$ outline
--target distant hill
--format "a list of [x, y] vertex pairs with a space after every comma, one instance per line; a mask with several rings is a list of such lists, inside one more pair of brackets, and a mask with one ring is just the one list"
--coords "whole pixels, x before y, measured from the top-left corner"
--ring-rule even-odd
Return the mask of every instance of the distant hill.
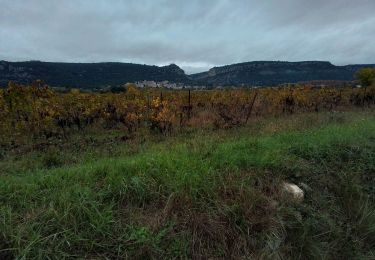
[[357, 70], [363, 67], [375, 67], [375, 64], [365, 65], [358, 65], [336, 66], [329, 62], [319, 61], [287, 62], [279, 61], [256, 61], [252, 62], [241, 63], [219, 67], [215, 67], [206, 72], [189, 75], [191, 79], [197, 82], [201, 82], [205, 84], [214, 85], [250, 85], [255, 86], [276, 85], [286, 83], [296, 83], [302, 81], [325, 80], [329, 80], [352, 81]]
[[147, 80], [154, 81], [168, 81], [176, 83], [183, 83], [195, 85], [217, 85], [226, 86], [231, 85], [238, 86], [242, 85], [251, 86], [259, 86], [276, 85], [286, 83], [294, 83], [305, 81], [329, 80], [352, 81], [357, 70], [363, 67], [375, 67], [375, 64], [363, 65], [358, 65], [336, 66], [329, 62], [319, 61], [288, 62], [278, 61], [258, 61], [241, 63], [219, 67], [215, 67], [206, 72], [188, 75], [179, 67], [174, 64], [162, 67], [127, 63], [116, 63], [112, 62], [104, 63], [66, 63], [31, 61], [23, 62], [14, 62], [0, 61], [0, 86], [5, 87], [9, 81], [14, 81], [25, 84], [37, 79], [40, 79], [52, 86], [58, 87], [79, 88], [102, 88], [108, 86], [116, 86], [131, 82]]
[[171, 82], [188, 82], [189, 80], [182, 69], [174, 64], [160, 67], [156, 66], [144, 65], [128, 63], [115, 63], [111, 62], [105, 63], [68, 63], [46, 62], [35, 61], [19, 62], [12, 62], [0, 61], [0, 86], [6, 86], [9, 81], [15, 81], [21, 83], [29, 83], [37, 79], [41, 79], [46, 83], [52, 86], [58, 87], [83, 88], [101, 88], [110, 85], [120, 85], [128, 82], [132, 82], [144, 80], [162, 81], [167, 80]]

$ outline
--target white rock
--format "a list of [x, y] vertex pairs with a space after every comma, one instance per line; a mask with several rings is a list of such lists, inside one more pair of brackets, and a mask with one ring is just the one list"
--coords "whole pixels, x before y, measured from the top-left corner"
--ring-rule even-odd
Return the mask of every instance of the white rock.
[[301, 188], [294, 184], [285, 182], [282, 185], [283, 190], [292, 196], [294, 200], [298, 201], [296, 202], [301, 202], [304, 198], [304, 192]]

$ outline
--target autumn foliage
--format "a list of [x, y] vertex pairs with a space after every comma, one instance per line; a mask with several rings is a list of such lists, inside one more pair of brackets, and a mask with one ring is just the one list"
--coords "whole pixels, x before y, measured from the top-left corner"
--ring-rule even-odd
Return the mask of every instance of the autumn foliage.
[[167, 134], [174, 130], [189, 127], [207, 127], [224, 128], [238, 126], [248, 123], [253, 117], [286, 115], [296, 113], [330, 111], [352, 106], [369, 106], [375, 103], [375, 87], [358, 88], [344, 87], [339, 88], [327, 87], [318, 88], [309, 86], [249, 89], [178, 91], [155, 89], [138, 89], [131, 85], [123, 93], [83, 93], [79, 90], [74, 89], [67, 93], [62, 93], [54, 91], [40, 81], [36, 81], [31, 86], [26, 86], [10, 83], [7, 88], [0, 90], [0, 114], [1, 120], [0, 133], [3, 138], [20, 135], [26, 135], [36, 138], [66, 137], [73, 132], [82, 132], [89, 127], [104, 129], [118, 129], [130, 136], [141, 129]]

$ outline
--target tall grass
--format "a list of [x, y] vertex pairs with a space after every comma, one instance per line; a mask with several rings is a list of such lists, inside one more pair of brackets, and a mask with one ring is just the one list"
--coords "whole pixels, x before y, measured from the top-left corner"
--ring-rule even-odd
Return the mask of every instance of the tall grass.
[[[54, 151], [49, 155], [27, 155], [35, 159], [37, 166], [25, 164], [19, 168], [13, 157], [2, 163], [9, 170], [13, 164], [17, 170], [4, 172], [0, 177], [0, 258], [122, 258], [231, 258], [354, 259], [370, 259], [374, 256], [375, 214], [374, 200], [375, 138], [375, 118], [367, 113], [343, 113], [339, 116], [321, 115], [314, 128], [304, 116], [297, 116], [288, 121], [273, 118], [263, 123], [263, 133], [255, 126], [216, 132], [201, 132], [173, 137], [162, 142], [149, 142], [135, 153], [119, 152], [114, 156], [88, 158], [81, 163], [64, 163], [64, 155]], [[280, 183], [285, 180], [294, 182], [304, 188], [306, 194], [304, 202], [300, 204], [288, 200], [280, 189]], [[27, 157], [18, 162], [25, 163]]]

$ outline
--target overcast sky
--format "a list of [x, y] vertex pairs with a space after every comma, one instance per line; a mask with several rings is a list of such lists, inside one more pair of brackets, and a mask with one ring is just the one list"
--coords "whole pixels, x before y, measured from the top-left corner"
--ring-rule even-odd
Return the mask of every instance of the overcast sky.
[[179, 0], [38, 0], [0, 0], [0, 59], [12, 61], [29, 60], [80, 62], [118, 61], [161, 65], [175, 63], [183, 68], [188, 73], [205, 70], [214, 66], [254, 60], [285, 60], [289, 61], [310, 60], [327, 60], [339, 65], [354, 63], [375, 63], [375, 0]]

